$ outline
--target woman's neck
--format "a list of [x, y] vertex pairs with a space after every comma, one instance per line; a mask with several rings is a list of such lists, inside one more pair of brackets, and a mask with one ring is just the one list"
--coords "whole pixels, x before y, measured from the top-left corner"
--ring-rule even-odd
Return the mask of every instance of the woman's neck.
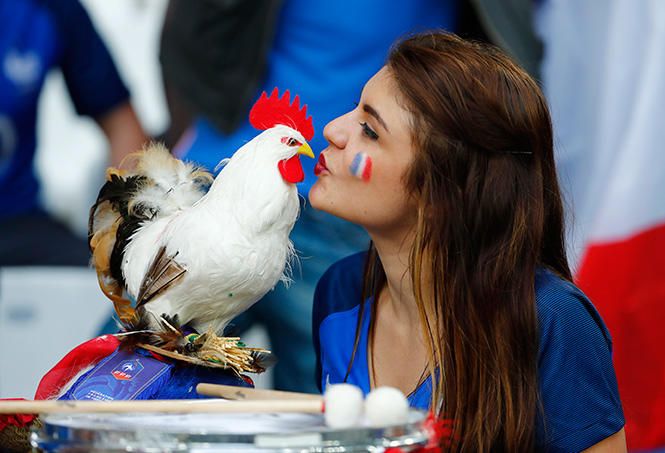
[[[409, 262], [410, 254], [414, 239], [413, 233], [394, 235], [390, 237], [370, 233], [386, 275], [386, 285], [378, 296], [378, 300], [373, 310], [372, 327], [368, 345], [368, 365], [370, 373], [370, 384], [373, 388], [384, 385], [396, 387], [408, 395], [416, 389], [424, 376], [428, 359], [418, 310], [413, 291]], [[408, 363], [409, 367], [404, 367], [403, 363]]]
[[396, 234], [388, 235], [370, 234], [379, 256], [386, 276], [386, 286], [383, 292], [379, 295], [381, 299], [386, 301], [387, 308], [391, 309], [396, 317], [405, 321], [404, 325], [415, 326], [419, 325], [418, 311], [416, 306], [409, 266], [410, 251], [414, 240], [413, 230]]

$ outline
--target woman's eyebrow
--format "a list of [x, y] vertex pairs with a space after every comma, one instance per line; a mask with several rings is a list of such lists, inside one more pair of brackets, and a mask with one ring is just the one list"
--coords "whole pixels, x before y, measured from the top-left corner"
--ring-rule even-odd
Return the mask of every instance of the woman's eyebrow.
[[381, 117], [377, 111], [371, 106], [367, 104], [363, 104], [363, 111], [374, 117], [387, 132], [390, 132], [386, 124]]

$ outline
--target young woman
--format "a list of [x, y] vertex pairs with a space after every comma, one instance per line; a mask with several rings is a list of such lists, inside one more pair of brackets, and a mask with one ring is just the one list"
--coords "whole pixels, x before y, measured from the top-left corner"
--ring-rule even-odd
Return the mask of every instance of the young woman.
[[320, 176], [308, 195], [313, 206], [365, 227], [372, 240], [369, 251], [338, 262], [321, 278], [315, 298], [314, 327], [321, 386], [347, 381], [365, 390], [382, 385], [395, 386], [408, 395], [411, 406], [430, 408], [455, 422], [455, 451], [579, 451], [592, 447], [599, 451], [625, 451], [624, 420], [611, 361], [611, 339], [602, 321], [588, 299], [573, 285], [565, 253], [562, 205], [555, 171], [551, 123], [546, 103], [534, 80], [495, 48], [465, 41], [450, 34], [432, 33], [409, 38], [392, 49], [385, 66], [366, 85], [356, 108], [328, 124], [323, 133], [330, 145], [322, 152], [316, 172]]

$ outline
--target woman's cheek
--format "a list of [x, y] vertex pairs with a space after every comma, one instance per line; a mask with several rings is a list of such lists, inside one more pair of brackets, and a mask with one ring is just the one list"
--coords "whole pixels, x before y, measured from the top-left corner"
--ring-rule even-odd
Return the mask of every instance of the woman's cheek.
[[353, 158], [349, 164], [348, 168], [351, 175], [365, 182], [369, 182], [372, 176], [373, 164], [372, 158], [365, 152], [357, 152], [353, 157]]

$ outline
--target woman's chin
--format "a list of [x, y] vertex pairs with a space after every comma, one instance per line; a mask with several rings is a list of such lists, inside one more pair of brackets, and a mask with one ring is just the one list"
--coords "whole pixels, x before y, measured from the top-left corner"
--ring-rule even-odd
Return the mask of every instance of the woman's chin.
[[311, 207], [318, 210], [340, 217], [339, 210], [335, 201], [335, 197], [331, 193], [319, 179], [311, 188], [308, 196]]
[[326, 211], [325, 207], [326, 207], [324, 191], [321, 186], [320, 181], [317, 181], [310, 189], [308, 196], [309, 201], [311, 206], [316, 209]]

